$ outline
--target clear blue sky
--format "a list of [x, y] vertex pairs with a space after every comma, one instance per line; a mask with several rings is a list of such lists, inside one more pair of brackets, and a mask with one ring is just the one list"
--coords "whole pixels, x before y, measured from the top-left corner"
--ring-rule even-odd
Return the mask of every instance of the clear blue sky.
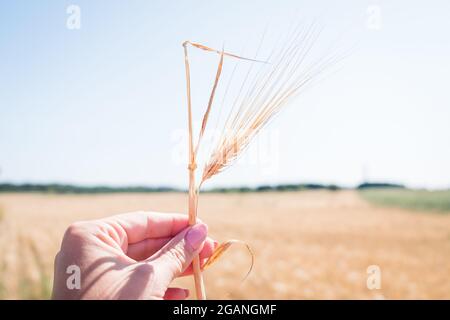
[[[134, 184], [187, 186], [186, 164], [173, 159], [178, 142], [176, 133], [186, 128], [185, 86], [182, 41], [189, 39], [220, 48], [239, 49], [247, 40], [261, 36], [267, 26], [274, 35], [288, 29], [293, 20], [317, 17], [326, 27], [320, 43], [329, 43], [336, 40], [345, 46], [357, 43], [355, 51], [340, 67], [290, 105], [267, 129], [277, 133], [276, 162], [267, 173], [266, 163], [244, 161], [211, 181], [207, 186], [310, 182], [334, 183], [352, 186], [364, 179], [400, 182], [415, 187], [441, 188], [450, 186], [450, 105], [449, 86], [450, 64], [450, 2], [446, 1], [204, 1], [50, 1], [1, 1], [0, 9], [0, 181], [127, 185]], [[71, 30], [66, 27], [67, 7], [73, 3], [81, 8], [81, 30]], [[214, 70], [197, 60], [192, 67], [201, 74], [213, 74]], [[373, 26], [373, 8], [379, 13]]]

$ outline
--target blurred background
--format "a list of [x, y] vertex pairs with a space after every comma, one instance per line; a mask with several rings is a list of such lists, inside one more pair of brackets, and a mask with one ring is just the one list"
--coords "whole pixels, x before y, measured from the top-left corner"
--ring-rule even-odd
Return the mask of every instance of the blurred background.
[[[263, 38], [262, 60], [300, 23], [318, 23], [323, 29], [310, 55], [311, 61], [329, 53], [345, 52], [345, 58], [321, 75], [266, 128], [234, 166], [207, 182], [199, 203], [199, 215], [209, 224], [211, 235], [221, 240], [236, 238], [246, 241], [255, 253], [255, 266], [249, 277], [242, 283], [251, 261], [244, 248], [235, 247], [204, 274], [210, 298], [269, 299], [347, 299], [450, 298], [450, 147], [450, 100], [447, 83], [450, 72], [449, 3], [445, 1], [313, 1], [129, 1], [18, 1], [0, 3], [0, 299], [43, 299], [50, 298], [54, 258], [66, 227], [72, 222], [136, 210], [187, 212], [187, 120], [185, 75], [182, 42], [189, 40], [253, 58]], [[209, 96], [218, 62], [217, 55], [190, 48], [195, 127], [198, 127]], [[234, 65], [230, 59], [224, 59], [224, 77], [229, 77]], [[192, 278], [180, 279], [181, 284], [192, 288]], [[213, 117], [222, 118], [214, 104]], [[220, 98], [228, 93], [219, 85]]]

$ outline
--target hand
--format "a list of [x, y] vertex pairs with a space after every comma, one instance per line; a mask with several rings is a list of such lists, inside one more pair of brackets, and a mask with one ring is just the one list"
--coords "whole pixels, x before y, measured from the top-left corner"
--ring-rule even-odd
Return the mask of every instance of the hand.
[[[189, 294], [188, 290], [168, 287], [176, 277], [192, 274], [192, 259], [196, 254], [200, 253], [200, 260], [204, 263], [217, 246], [217, 242], [207, 237], [207, 226], [201, 222], [189, 228], [187, 215], [146, 212], [138, 212], [113, 216], [98, 220], [74, 223], [66, 230], [60, 250], [55, 259], [55, 271], [53, 291], [53, 299], [185, 299]], [[76, 275], [73, 268], [79, 268], [79, 288], [74, 288]]]

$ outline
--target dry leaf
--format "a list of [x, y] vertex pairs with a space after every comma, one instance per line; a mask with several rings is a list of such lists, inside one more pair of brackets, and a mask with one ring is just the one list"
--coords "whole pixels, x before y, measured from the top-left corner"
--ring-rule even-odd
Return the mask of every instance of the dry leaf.
[[254, 255], [249, 245], [243, 241], [239, 240], [231, 239], [233, 240], [228, 240], [222, 243], [218, 246], [210, 257], [206, 262], [203, 267], [203, 269], [205, 269], [215, 263], [233, 244], [244, 244], [251, 256], [251, 264], [249, 269], [242, 281], [244, 281], [249, 275], [252, 270], [254, 263]]

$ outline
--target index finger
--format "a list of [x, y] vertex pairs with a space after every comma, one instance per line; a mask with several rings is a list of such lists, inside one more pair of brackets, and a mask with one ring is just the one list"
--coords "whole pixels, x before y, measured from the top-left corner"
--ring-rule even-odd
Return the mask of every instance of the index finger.
[[126, 233], [129, 245], [146, 239], [155, 238], [170, 237], [174, 236], [190, 225], [186, 214], [172, 213], [146, 212], [143, 211], [139, 212], [135, 212], [116, 215], [105, 219], [105, 221], [112, 224], [116, 224]]

